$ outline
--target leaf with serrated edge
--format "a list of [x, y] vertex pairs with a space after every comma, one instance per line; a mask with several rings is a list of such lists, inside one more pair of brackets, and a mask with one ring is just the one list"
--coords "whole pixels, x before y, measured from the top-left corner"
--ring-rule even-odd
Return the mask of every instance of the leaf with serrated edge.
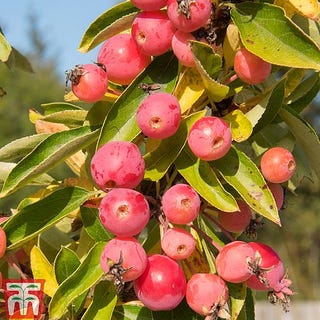
[[67, 308], [70, 304], [76, 298], [84, 292], [96, 284], [102, 276], [103, 272], [100, 265], [100, 257], [105, 244], [104, 242], [98, 242], [92, 248], [87, 255], [83, 260], [81, 264], [66, 280], [62, 282], [52, 298], [49, 305], [49, 313], [50, 319], [54, 320], [59, 319], [63, 316]]
[[126, 1], [114, 6], [102, 14], [93, 22], [90, 25], [82, 37], [78, 50], [83, 53], [87, 52], [94, 48], [102, 42], [108, 38], [125, 30], [130, 28], [132, 24], [134, 18], [139, 9], [133, 6], [130, 1]]
[[280, 220], [276, 204], [271, 192], [268, 188], [266, 183], [259, 169], [247, 155], [233, 146], [223, 158], [210, 162], [219, 172], [224, 179], [228, 183], [240, 194], [243, 199], [253, 210], [270, 220], [280, 225]]
[[307, 68], [320, 70], [320, 51], [316, 44], [293, 23], [290, 19], [285, 16], [282, 8], [266, 3], [259, 3], [245, 2], [236, 5], [231, 11], [233, 21], [239, 30], [243, 45], [250, 51], [259, 56], [266, 61], [276, 65], [308, 69]]

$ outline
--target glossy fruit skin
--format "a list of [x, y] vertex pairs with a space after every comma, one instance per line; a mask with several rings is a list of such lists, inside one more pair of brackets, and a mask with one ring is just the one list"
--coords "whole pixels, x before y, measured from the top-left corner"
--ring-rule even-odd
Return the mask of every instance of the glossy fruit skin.
[[253, 248], [247, 243], [242, 241], [234, 241], [225, 245], [218, 254], [216, 258], [216, 267], [218, 275], [226, 281], [233, 283], [238, 283], [246, 281], [249, 277], [253, 274], [251, 268], [249, 267], [249, 263], [254, 261], [255, 257], [255, 252]]
[[131, 281], [137, 279], [144, 271], [147, 265], [147, 255], [145, 251], [139, 242], [135, 238], [131, 237], [115, 237], [108, 242], [105, 246], [101, 255], [100, 260], [100, 264], [105, 274], [110, 271], [110, 265], [108, 264], [108, 260], [111, 259], [113, 263], [118, 263], [121, 255], [123, 260], [122, 267], [127, 270], [123, 273], [122, 277], [124, 282]]
[[267, 184], [271, 192], [272, 193], [276, 203], [277, 209], [280, 210], [282, 209], [284, 202], [284, 190], [281, 184], [275, 183], [267, 182]]
[[154, 93], [146, 97], [142, 102], [138, 108], [136, 116], [137, 123], [142, 132], [147, 136], [151, 138], [160, 139], [164, 139], [169, 137], [176, 133], [179, 127], [181, 119], [181, 110], [180, 105], [178, 100], [175, 96], [168, 93], [160, 92], [158, 93]]
[[230, 127], [225, 121], [218, 117], [212, 116], [205, 116], [194, 123], [191, 128], [188, 137], [188, 143], [191, 150], [197, 157], [203, 160], [208, 161], [216, 160], [221, 158], [228, 152], [231, 147], [232, 139], [232, 135]]
[[195, 250], [196, 243], [194, 238], [191, 233], [182, 228], [174, 227], [167, 230], [163, 235], [161, 239], [161, 247], [165, 254], [171, 258], [175, 260], [180, 260], [188, 258]]
[[156, 0], [158, 1], [150, 0], [131, 0], [132, 4], [136, 7], [142, 10], [146, 11], [150, 11], [159, 10], [167, 5], [167, 0]]
[[148, 264], [143, 274], [139, 278], [134, 281], [134, 289], [137, 296], [147, 308], [154, 311], [167, 310], [171, 310], [178, 306], [184, 297], [186, 290], [186, 279], [183, 271], [179, 264], [174, 260], [166, 256], [158, 254], [155, 254], [148, 257]]
[[7, 239], [6, 234], [2, 227], [0, 227], [0, 258], [2, 258], [5, 254], [7, 247]]
[[210, 0], [198, 0], [190, 1], [190, 17], [189, 19], [179, 10], [177, 0], [168, 0], [167, 5], [167, 12], [170, 20], [172, 21], [176, 28], [184, 32], [191, 32], [196, 30], [205, 25], [209, 19], [211, 14], [212, 5]]
[[238, 208], [239, 206], [239, 211], [231, 212], [219, 212], [218, 215], [218, 219], [220, 223], [227, 231], [236, 233], [240, 233], [242, 232], [247, 228], [250, 223], [252, 216], [252, 212], [249, 206], [242, 200], [237, 200]]
[[171, 42], [172, 49], [175, 55], [178, 59], [181, 64], [188, 67], [193, 67], [195, 66], [195, 62], [194, 58], [189, 41], [192, 40], [196, 40], [194, 36], [190, 33], [185, 32], [178, 30], [174, 33], [174, 34], [172, 38], [172, 44]]
[[143, 54], [151, 56], [158, 56], [163, 54], [167, 52], [171, 47], [171, 41], [174, 33], [176, 29], [173, 24], [169, 19], [165, 11], [145, 11], [138, 13], [134, 20], [132, 24], [131, 31], [132, 38], [134, 39], [139, 49]]
[[288, 181], [293, 175], [296, 169], [296, 162], [294, 157], [290, 151], [285, 148], [281, 147], [274, 147], [269, 149], [262, 155], [260, 163], [261, 171], [263, 175], [266, 180], [272, 183], [282, 183]]
[[200, 208], [201, 202], [200, 198], [196, 191], [190, 186], [186, 184], [177, 184], [172, 186], [164, 193], [161, 201], [162, 205], [162, 209], [165, 215], [169, 222], [176, 224], [186, 224], [190, 223], [198, 216]]
[[103, 190], [107, 190], [110, 188], [135, 188], [143, 179], [145, 167], [145, 162], [137, 146], [131, 142], [123, 141], [112, 141], [105, 144], [96, 151], [91, 161], [91, 173], [94, 180], [98, 187]]
[[105, 41], [99, 51], [97, 61], [105, 65], [107, 74], [109, 80], [118, 84], [125, 85], [129, 84], [134, 78], [148, 66], [151, 61], [151, 57], [140, 52], [134, 40], [130, 34], [118, 34]]
[[236, 52], [234, 60], [234, 69], [239, 78], [246, 83], [254, 85], [261, 83], [268, 78], [271, 72], [272, 66], [271, 64], [263, 60], [243, 47]]
[[84, 64], [76, 67], [81, 69], [82, 75], [78, 77], [78, 81], [72, 81], [71, 85], [73, 93], [82, 101], [90, 103], [98, 101], [102, 99], [107, 90], [108, 86], [108, 81], [107, 74], [104, 68], [95, 64]]
[[218, 276], [214, 274], [204, 273], [197, 273], [192, 275], [192, 276], [187, 283], [186, 296], [186, 300], [191, 309], [192, 309], [199, 314], [205, 316], [209, 315], [212, 311], [212, 307], [216, 306], [220, 307], [226, 304], [229, 296], [228, 289], [225, 282]]
[[102, 200], [99, 206], [99, 217], [104, 227], [110, 232], [115, 235], [125, 237], [137, 235], [142, 231], [149, 221], [150, 215], [150, 210], [148, 202], [140, 192], [131, 189], [123, 188], [117, 188], [109, 191]]

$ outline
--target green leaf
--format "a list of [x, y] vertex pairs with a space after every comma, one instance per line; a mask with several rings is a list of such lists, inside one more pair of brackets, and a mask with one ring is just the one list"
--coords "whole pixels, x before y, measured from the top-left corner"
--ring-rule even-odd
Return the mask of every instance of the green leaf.
[[89, 192], [81, 188], [73, 187], [69, 187], [67, 188], [59, 189], [50, 194], [46, 197], [34, 203], [24, 207], [16, 214], [11, 217], [5, 224], [3, 227], [6, 233], [8, 244], [8, 249], [17, 248], [53, 225], [76, 209], [93, 195]]
[[132, 24], [134, 18], [139, 9], [133, 6], [130, 1], [126, 1], [118, 4], [114, 6], [99, 16], [95, 21], [91, 23], [87, 30], [85, 32], [81, 40], [78, 50], [83, 53], [87, 52], [94, 48], [102, 42], [108, 38], [112, 36], [130, 28]]
[[236, 202], [232, 195], [225, 190], [214, 172], [210, 166], [208, 162], [203, 161], [195, 157], [187, 144], [178, 157], [175, 162], [176, 167], [179, 172], [194, 189], [207, 201], [212, 205], [217, 208], [223, 211], [227, 212], [231, 212], [236, 211], [238, 207]]
[[316, 174], [320, 180], [320, 156], [319, 158], [320, 150], [320, 143], [319, 138], [313, 128], [306, 122], [293, 110], [289, 108], [282, 108], [279, 113], [280, 116], [285, 122], [288, 125], [289, 129], [294, 136], [304, 151], [310, 163], [312, 168]]
[[47, 115], [58, 112], [62, 111], [71, 110], [79, 110], [77, 111], [83, 110], [82, 108], [76, 105], [70, 103], [64, 102], [51, 102], [53, 103], [49, 103], [41, 104], [41, 108], [44, 110], [44, 114]]
[[280, 225], [280, 220], [275, 202], [271, 192], [267, 187], [266, 183], [259, 169], [247, 155], [233, 146], [232, 146], [229, 152], [222, 158], [211, 162], [211, 163], [219, 172], [225, 180], [228, 183], [235, 189], [254, 211], [274, 222]]
[[282, 106], [283, 101], [285, 93], [285, 78], [275, 85], [275, 86], [256, 106], [246, 113], [246, 115], [254, 126], [253, 131], [253, 135], [265, 127], [273, 121], [277, 115], [278, 112]]
[[243, 45], [250, 51], [259, 56], [266, 61], [276, 65], [300, 68], [320, 70], [320, 51], [316, 44], [293, 23], [290, 19], [285, 16], [283, 9], [274, 5], [265, 3], [259, 3], [245, 2], [236, 5], [231, 11], [231, 16], [235, 24], [239, 29]]
[[132, 141], [140, 132], [136, 122], [136, 113], [139, 106], [142, 101], [148, 94], [138, 87], [140, 83], [158, 83], [161, 87], [160, 91], [172, 92], [176, 82], [178, 67], [178, 62], [174, 55], [170, 52], [166, 54], [158, 57], [153, 60], [153, 61], [132, 83], [121, 95], [115, 102], [113, 107], [106, 118], [102, 128], [98, 144], [100, 146], [111, 140]]
[[144, 156], [146, 167], [144, 178], [149, 179], [153, 181], [157, 181], [161, 179], [165, 174], [171, 165], [180, 153], [186, 142], [188, 132], [193, 123], [197, 120], [204, 116], [205, 111], [200, 111], [189, 116], [182, 120], [180, 124], [179, 128], [175, 135], [161, 141], [160, 145], [152, 152], [148, 153]]
[[245, 310], [245, 317], [244, 317], [238, 320], [255, 320], [255, 304], [253, 294], [251, 289], [247, 288], [246, 298], [245, 303], [243, 310]]
[[100, 257], [103, 249], [106, 244], [102, 242], [98, 242], [88, 253], [78, 268], [63, 282], [61, 284], [52, 298], [49, 305], [49, 315], [51, 320], [60, 319], [66, 312], [68, 307], [72, 302], [76, 298], [85, 292], [90, 288], [96, 284], [102, 276], [103, 272], [100, 265]]
[[10, 70], [11, 69], [18, 68], [23, 70], [27, 72], [33, 73], [33, 70], [31, 65], [27, 58], [19, 52], [19, 51], [12, 47], [9, 58], [8, 59], [6, 62], [6, 64]]
[[246, 286], [244, 283], [238, 284], [228, 283], [229, 294], [230, 298], [231, 319], [232, 320], [237, 320], [240, 313], [244, 305], [246, 297]]
[[11, 46], [2, 33], [0, 31], [0, 61], [5, 62], [7, 61], [12, 50], [12, 48]]
[[101, 281], [96, 285], [93, 296], [93, 299], [87, 310], [82, 317], [81, 320], [111, 320], [112, 316], [117, 300], [117, 295], [113, 284], [109, 281]]
[[27, 154], [31, 152], [36, 146], [50, 135], [51, 134], [36, 134], [34, 135], [28, 136], [14, 140], [9, 143], [1, 148], [0, 149], [0, 161], [4, 161], [7, 162], [22, 158], [23, 157]]
[[112, 234], [108, 233], [101, 223], [99, 218], [99, 214], [98, 209], [94, 208], [90, 208], [83, 206], [80, 209], [81, 218], [83, 223], [83, 225], [86, 230], [86, 231], [91, 238], [97, 242], [100, 241], [107, 241], [114, 237]]
[[25, 185], [30, 181], [44, 173], [72, 155], [79, 150], [80, 150], [92, 143], [98, 137], [98, 130], [94, 131], [89, 127], [82, 127], [78, 128], [55, 133], [52, 134], [42, 142], [30, 153], [25, 157], [12, 169], [3, 186], [0, 197], [4, 197]]
[[84, 110], [64, 110], [62, 111], [55, 112], [44, 116], [39, 116], [39, 119], [44, 121], [56, 123], [61, 123], [66, 125], [70, 127], [73, 127], [82, 126], [86, 118], [88, 112]]
[[207, 92], [209, 99], [213, 102], [218, 102], [226, 98], [229, 93], [230, 89], [229, 87], [218, 82], [214, 78], [217, 76], [218, 72], [222, 70], [222, 60], [219, 55], [214, 53], [212, 49], [209, 45], [200, 42], [194, 41], [190, 41], [191, 45], [192, 51], [195, 57], [196, 67], [200, 74]]

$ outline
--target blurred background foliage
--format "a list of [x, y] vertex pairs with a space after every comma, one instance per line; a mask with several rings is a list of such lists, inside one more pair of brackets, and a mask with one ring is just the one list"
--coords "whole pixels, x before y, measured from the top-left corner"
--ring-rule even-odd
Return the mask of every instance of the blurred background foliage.
[[[297, 293], [293, 299], [319, 299], [320, 293], [320, 221], [319, 217], [320, 207], [320, 189], [319, 184], [315, 184], [309, 181], [304, 181], [302, 185], [296, 190], [296, 194], [286, 193], [286, 208], [280, 213], [282, 224], [281, 228], [268, 221], [264, 221], [263, 229], [259, 231], [257, 241], [262, 241], [272, 246], [278, 251], [288, 267], [288, 273], [293, 282], [293, 288]], [[17, 69], [9, 70], [5, 64], [0, 64], [0, 85], [7, 93], [0, 98], [0, 147], [18, 138], [35, 133], [34, 127], [30, 122], [28, 116], [29, 109], [35, 109], [41, 112], [40, 104], [57, 101], [63, 101], [64, 89], [64, 74], [57, 74], [57, 63], [54, 57], [46, 57], [47, 44], [43, 42], [41, 34], [33, 18], [30, 18], [30, 27], [26, 35], [30, 40], [33, 52], [22, 52], [30, 61], [34, 72], [30, 73]], [[315, 99], [304, 114], [306, 120], [310, 122], [318, 133], [320, 133], [320, 99]], [[7, 214], [12, 208], [16, 208], [20, 200], [26, 196], [26, 191], [22, 190], [7, 198], [0, 200], [0, 213]], [[73, 174], [64, 166], [58, 168], [51, 174], [57, 179]], [[266, 299], [265, 293], [257, 294], [257, 298]]]

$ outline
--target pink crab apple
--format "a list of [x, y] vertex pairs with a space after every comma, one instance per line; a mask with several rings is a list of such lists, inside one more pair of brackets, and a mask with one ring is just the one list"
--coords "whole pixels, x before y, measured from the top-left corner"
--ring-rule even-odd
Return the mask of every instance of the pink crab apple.
[[156, 0], [158, 1], [152, 0], [131, 0], [132, 4], [136, 7], [144, 11], [150, 11], [159, 10], [167, 5], [167, 0]]
[[71, 81], [71, 87], [74, 94], [77, 97], [82, 101], [90, 103], [95, 102], [102, 99], [107, 90], [108, 86], [108, 80], [106, 70], [104, 65], [96, 64], [84, 64], [82, 65], [76, 65], [73, 69], [66, 71], [66, 82]]
[[196, 30], [205, 25], [208, 21], [211, 15], [212, 8], [212, 4], [210, 0], [186, 0], [180, 3], [176, 0], [167, 0], [167, 12], [170, 20], [172, 21], [176, 28], [184, 32], [191, 32]]
[[192, 187], [187, 184], [181, 184], [172, 185], [163, 195], [161, 202], [163, 211], [165, 215], [169, 222], [176, 224], [186, 224], [190, 223], [198, 216], [201, 202], [200, 198], [198, 194]]
[[234, 62], [234, 69], [238, 77], [246, 83], [254, 85], [261, 83], [268, 78], [271, 72], [272, 65], [246, 49], [243, 47], [237, 51], [235, 55]]
[[5, 254], [7, 247], [7, 239], [6, 234], [2, 227], [0, 227], [0, 258], [2, 258]]
[[216, 258], [216, 268], [218, 275], [226, 281], [233, 283], [238, 283], [246, 281], [253, 273], [252, 269], [250, 265], [255, 262], [255, 250], [246, 242], [237, 240], [227, 244], [221, 249]]
[[220, 315], [224, 319], [222, 312], [225, 310], [223, 308], [227, 302], [229, 294], [228, 289], [225, 282], [218, 275], [206, 273], [194, 273], [187, 283], [186, 296], [187, 304], [197, 313], [203, 316], [210, 316], [214, 314]]
[[105, 65], [107, 74], [109, 80], [118, 84], [125, 85], [129, 84], [132, 80], [148, 66], [151, 61], [151, 57], [140, 52], [131, 34], [118, 34], [111, 37], [104, 42], [98, 53], [98, 63]]
[[224, 212], [220, 211], [218, 214], [218, 219], [220, 223], [224, 228], [225, 229], [230, 232], [239, 233], [243, 232], [249, 225], [252, 218], [252, 212], [250, 206], [242, 200], [237, 200], [237, 205], [238, 203], [239, 210], [234, 212]]
[[112, 268], [120, 262], [122, 268], [121, 277], [124, 282], [131, 281], [135, 280], [142, 274], [145, 269], [147, 265], [147, 255], [144, 249], [138, 241], [138, 240], [132, 237], [115, 237], [108, 242], [105, 246], [101, 255], [100, 260], [100, 264], [104, 273], [108, 274]]
[[99, 206], [99, 217], [104, 227], [113, 234], [119, 236], [134, 236], [141, 232], [148, 223], [150, 216], [149, 204], [143, 194], [135, 190], [123, 188], [117, 188], [109, 191], [103, 198]]
[[296, 162], [294, 157], [290, 151], [285, 148], [281, 147], [274, 147], [269, 149], [262, 155], [260, 163], [261, 171], [263, 175], [266, 180], [272, 183], [282, 183], [288, 181], [293, 175], [296, 169]]
[[165, 11], [144, 11], [137, 14], [132, 24], [131, 30], [131, 34], [137, 45], [139, 49], [143, 54], [151, 56], [158, 56], [163, 54], [168, 51], [171, 47], [171, 41], [174, 33], [176, 29], [173, 24], [169, 19]]
[[116, 187], [125, 188], [135, 188], [143, 179], [145, 167], [145, 162], [137, 146], [133, 143], [125, 141], [112, 141], [105, 144], [96, 151], [91, 160], [91, 173], [94, 180], [98, 187], [103, 190]]
[[203, 160], [208, 161], [216, 160], [223, 157], [229, 150], [231, 146], [232, 140], [232, 135], [230, 127], [225, 121], [218, 117], [212, 116], [205, 116], [194, 123], [191, 128], [187, 138], [189, 146], [192, 152], [199, 158]]
[[171, 258], [175, 260], [180, 260], [188, 258], [195, 250], [196, 242], [192, 234], [188, 231], [182, 228], [174, 227], [167, 230], [163, 235], [161, 239], [161, 247], [165, 254]]
[[134, 290], [139, 300], [148, 308], [154, 311], [171, 310], [178, 306], [185, 296], [186, 288], [186, 279], [183, 271], [179, 264], [174, 260], [166, 256], [158, 254], [149, 255], [147, 266], [142, 275], [134, 281]]
[[144, 99], [138, 108], [136, 116], [137, 123], [142, 132], [147, 136], [151, 138], [160, 139], [164, 139], [169, 137], [175, 134], [180, 124], [181, 118], [181, 112], [180, 105], [178, 99], [173, 95], [168, 93], [160, 92], [159, 93], [155, 93], [148, 96]]

